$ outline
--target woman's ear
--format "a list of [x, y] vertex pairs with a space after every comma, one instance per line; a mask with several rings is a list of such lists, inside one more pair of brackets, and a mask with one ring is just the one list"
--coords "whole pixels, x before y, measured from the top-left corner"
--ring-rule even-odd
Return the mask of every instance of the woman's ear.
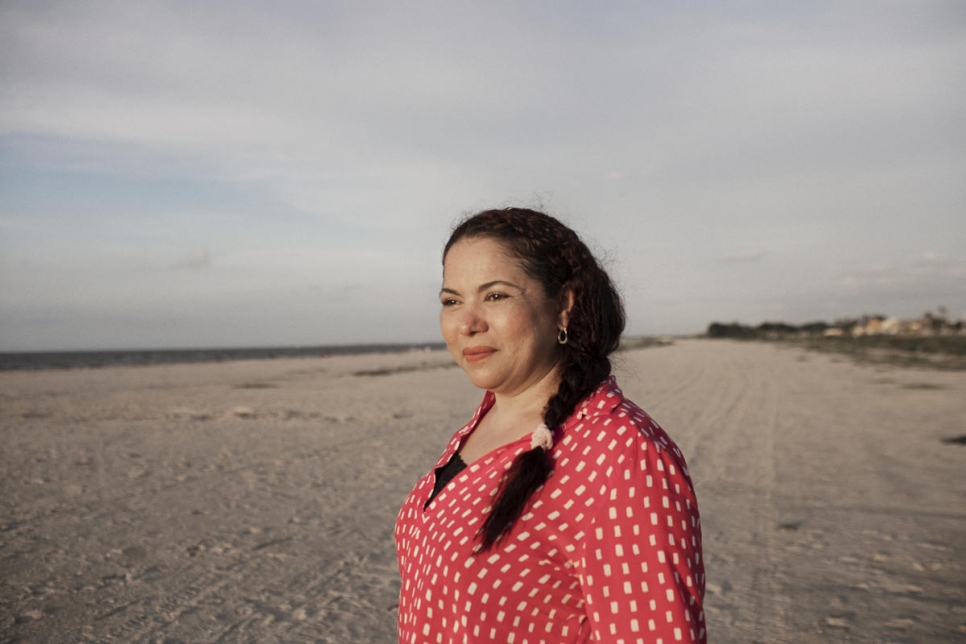
[[567, 328], [569, 324], [570, 315], [573, 308], [575, 299], [573, 289], [564, 286], [559, 297], [560, 312], [558, 318], [558, 326], [562, 328]]

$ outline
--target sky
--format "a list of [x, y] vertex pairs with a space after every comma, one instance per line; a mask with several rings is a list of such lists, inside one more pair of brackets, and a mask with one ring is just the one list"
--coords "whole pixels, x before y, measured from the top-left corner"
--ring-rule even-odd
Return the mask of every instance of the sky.
[[966, 317], [966, 8], [961, 1], [659, 2], [253, 2], [75, 2], [6, 0], [0, 4], [0, 351], [286, 346], [439, 341], [440, 249], [459, 218], [484, 208], [514, 206], [541, 208], [573, 227], [603, 261], [624, 295], [630, 335], [699, 333], [712, 322], [815, 321], [878, 313], [910, 319], [943, 305], [952, 318]]

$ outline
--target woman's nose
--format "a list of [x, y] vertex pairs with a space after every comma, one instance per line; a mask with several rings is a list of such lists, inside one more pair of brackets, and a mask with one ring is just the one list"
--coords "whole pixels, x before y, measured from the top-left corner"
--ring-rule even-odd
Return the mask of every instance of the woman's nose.
[[461, 334], [470, 335], [486, 331], [488, 327], [483, 317], [475, 309], [468, 308], [463, 311], [459, 329]]

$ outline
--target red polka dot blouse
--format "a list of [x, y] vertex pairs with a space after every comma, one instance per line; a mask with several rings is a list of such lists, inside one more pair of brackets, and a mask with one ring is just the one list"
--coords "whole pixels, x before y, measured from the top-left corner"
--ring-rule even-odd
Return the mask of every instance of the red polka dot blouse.
[[[421, 479], [408, 497], [397, 518], [395, 534], [401, 580], [398, 629], [401, 644], [497, 642], [511, 644], [557, 644], [587, 642], [632, 643], [706, 642], [702, 605], [705, 584], [698, 507], [681, 451], [647, 414], [625, 398], [612, 376], [582, 403], [556, 434], [553, 475], [533, 496], [525, 514], [490, 552], [477, 553], [477, 534], [501, 478], [517, 455], [531, 446], [529, 436], [495, 450], [466, 467], [427, 505], [435, 483], [435, 469]], [[453, 436], [435, 467], [446, 465], [494, 402], [489, 392], [471, 420]]]

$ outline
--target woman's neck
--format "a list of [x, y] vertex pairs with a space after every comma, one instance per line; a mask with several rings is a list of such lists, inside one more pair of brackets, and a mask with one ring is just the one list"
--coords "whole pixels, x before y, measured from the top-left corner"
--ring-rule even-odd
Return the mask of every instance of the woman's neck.
[[510, 394], [494, 392], [495, 399], [493, 407], [489, 412], [500, 419], [502, 424], [512, 424], [537, 418], [536, 424], [542, 421], [547, 404], [551, 397], [556, 394], [560, 381], [560, 366], [558, 362], [538, 380], [524, 390]]
[[543, 421], [545, 408], [551, 396], [555, 394], [560, 380], [559, 369], [554, 367], [538, 381], [525, 390], [512, 394], [493, 392], [495, 397], [494, 403], [460, 448], [460, 453], [464, 461], [469, 464], [484, 455], [500, 447], [532, 434]]

